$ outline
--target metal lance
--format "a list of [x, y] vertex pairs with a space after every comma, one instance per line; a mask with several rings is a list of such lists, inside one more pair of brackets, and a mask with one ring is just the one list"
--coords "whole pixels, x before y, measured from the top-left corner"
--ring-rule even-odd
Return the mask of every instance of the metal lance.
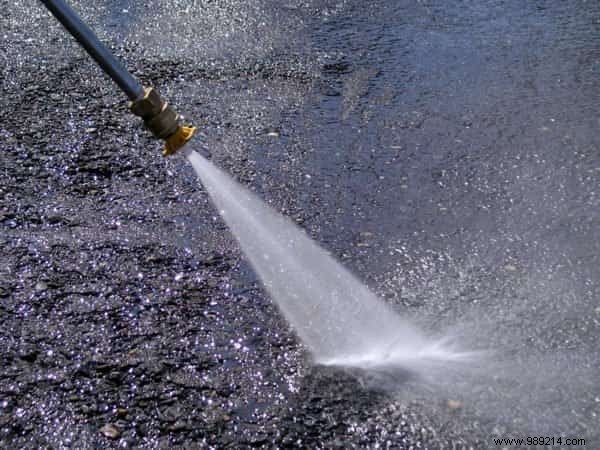
[[130, 107], [132, 112], [143, 119], [145, 125], [153, 134], [157, 138], [165, 141], [163, 155], [167, 156], [174, 153], [185, 145], [194, 136], [195, 127], [181, 125], [181, 116], [163, 99], [155, 88], [144, 88], [112, 54], [93, 32], [80, 18], [72, 8], [63, 0], [40, 0], [44, 5], [97, 63], [113, 80], [130, 99]]

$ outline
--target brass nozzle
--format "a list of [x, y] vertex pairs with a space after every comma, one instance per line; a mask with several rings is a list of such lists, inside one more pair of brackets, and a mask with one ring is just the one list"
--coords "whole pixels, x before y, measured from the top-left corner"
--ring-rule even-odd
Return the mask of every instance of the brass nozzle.
[[194, 134], [195, 128], [180, 125], [180, 117], [172, 107], [167, 102], [163, 101], [156, 89], [152, 88], [146, 88], [143, 95], [131, 103], [130, 107], [132, 112], [143, 119], [146, 126], [153, 134], [157, 138], [165, 140], [165, 147], [162, 154], [166, 156], [174, 153], [188, 142]]
[[193, 136], [196, 130], [196, 127], [180, 126], [175, 133], [168, 137], [165, 141], [165, 146], [162, 153], [163, 156], [167, 156], [172, 154], [184, 146]]

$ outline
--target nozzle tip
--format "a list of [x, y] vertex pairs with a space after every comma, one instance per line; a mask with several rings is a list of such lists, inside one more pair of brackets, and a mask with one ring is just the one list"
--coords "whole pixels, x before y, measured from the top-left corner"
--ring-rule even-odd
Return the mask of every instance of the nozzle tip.
[[164, 157], [173, 154], [183, 147], [193, 136], [197, 128], [190, 126], [180, 126], [175, 133], [165, 139], [165, 146], [162, 153]]

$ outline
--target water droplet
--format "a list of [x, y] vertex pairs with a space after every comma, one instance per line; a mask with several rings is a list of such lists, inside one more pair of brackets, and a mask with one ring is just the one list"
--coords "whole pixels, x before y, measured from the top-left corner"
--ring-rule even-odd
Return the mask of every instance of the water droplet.
[[45, 291], [48, 289], [48, 285], [45, 282], [41, 281], [35, 284], [35, 290], [39, 292]]

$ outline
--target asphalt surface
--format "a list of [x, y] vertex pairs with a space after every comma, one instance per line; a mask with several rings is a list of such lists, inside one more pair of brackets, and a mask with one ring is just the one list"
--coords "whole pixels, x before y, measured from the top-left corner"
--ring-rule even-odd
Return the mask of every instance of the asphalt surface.
[[482, 369], [435, 374], [434, 387], [409, 396], [414, 386], [389, 375], [315, 366], [263, 289], [183, 157], [162, 159], [157, 144], [128, 111], [124, 97], [35, 1], [0, 2], [0, 448], [205, 448], [286, 447], [309, 448], [495, 448], [492, 438], [537, 435], [585, 438], [588, 449], [598, 444], [600, 296], [599, 134], [600, 8], [596, 2], [502, 2], [406, 1], [244, 2], [240, 1], [154, 2], [151, 6], [132, 1], [72, 2], [143, 84], [154, 86], [203, 131], [202, 142], [214, 161], [298, 223], [389, 302], [433, 335], [447, 329], [471, 347], [494, 350], [496, 358]]

